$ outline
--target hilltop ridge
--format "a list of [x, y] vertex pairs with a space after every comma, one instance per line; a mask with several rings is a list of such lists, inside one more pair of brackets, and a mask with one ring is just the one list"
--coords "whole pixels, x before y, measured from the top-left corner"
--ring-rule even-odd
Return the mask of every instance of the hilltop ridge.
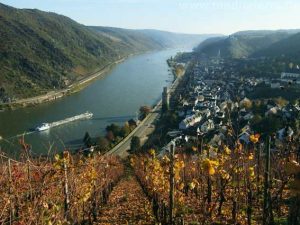
[[[195, 52], [203, 54], [209, 56], [217, 56], [219, 53], [221, 57], [228, 58], [243, 58], [260, 56], [264, 56], [264, 51], [269, 52], [267, 55], [272, 56], [273, 51], [272, 50], [273, 48], [277, 48], [277, 55], [286, 54], [290, 54], [288, 49], [292, 49], [295, 51], [300, 51], [300, 43], [296, 41], [297, 39], [292, 37], [297, 36], [300, 30], [295, 29], [293, 30], [277, 30], [273, 31], [271, 30], [249, 31], [240, 31], [226, 37], [216, 38], [210, 38], [201, 43], [195, 48]], [[280, 47], [281, 45], [286, 47]]]

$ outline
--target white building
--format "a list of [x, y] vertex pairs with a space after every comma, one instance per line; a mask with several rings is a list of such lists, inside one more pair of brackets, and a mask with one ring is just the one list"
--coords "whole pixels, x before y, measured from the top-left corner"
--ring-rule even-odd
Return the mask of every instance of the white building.
[[300, 74], [298, 73], [292, 73], [282, 72], [281, 75], [281, 79], [296, 79], [300, 78]]
[[271, 88], [274, 89], [280, 88], [280, 83], [278, 82], [271, 82]]
[[197, 123], [199, 123], [201, 121], [202, 117], [201, 113], [197, 112], [197, 113], [184, 119], [179, 125], [179, 129], [184, 130], [189, 128], [193, 126]]
[[214, 129], [215, 128], [214, 123], [211, 119], [209, 119], [201, 125], [201, 131], [205, 133], [209, 131]]
[[294, 82], [298, 84], [300, 84], [300, 72], [298, 73], [288, 73], [285, 72], [281, 73], [281, 81], [286, 82]]

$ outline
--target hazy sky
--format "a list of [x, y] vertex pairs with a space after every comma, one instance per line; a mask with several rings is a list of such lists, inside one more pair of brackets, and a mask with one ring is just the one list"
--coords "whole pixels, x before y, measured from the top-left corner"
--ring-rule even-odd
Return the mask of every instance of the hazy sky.
[[0, 0], [2, 3], [21, 8], [35, 8], [46, 11], [50, 11], [65, 15], [85, 25], [93, 25], [110, 26], [128, 28], [150, 28], [187, 33], [218, 33], [229, 34], [240, 30], [259, 29], [281, 29], [300, 28], [300, 0]]

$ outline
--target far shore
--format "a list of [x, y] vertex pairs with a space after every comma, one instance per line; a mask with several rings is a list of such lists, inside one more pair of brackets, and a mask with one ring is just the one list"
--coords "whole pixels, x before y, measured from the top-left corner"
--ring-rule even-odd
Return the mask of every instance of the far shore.
[[4, 103], [0, 104], [0, 110], [2, 111], [6, 110], [11, 109], [11, 110], [23, 107], [32, 106], [47, 102], [53, 101], [72, 94], [77, 92], [88, 86], [91, 82], [100, 77], [103, 76], [112, 69], [112, 67], [124, 61], [128, 58], [133, 56], [134, 55], [138, 54], [137, 52], [136, 54], [132, 54], [128, 55], [105, 66], [104, 67], [88, 76], [69, 85], [67, 88], [56, 91], [49, 91], [48, 93], [41, 95], [29, 98], [20, 99], [16, 101], [14, 101], [10, 103]]

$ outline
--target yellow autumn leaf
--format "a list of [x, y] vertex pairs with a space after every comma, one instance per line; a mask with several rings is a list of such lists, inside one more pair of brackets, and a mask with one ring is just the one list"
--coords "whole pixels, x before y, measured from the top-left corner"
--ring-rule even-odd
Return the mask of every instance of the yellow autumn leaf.
[[175, 165], [176, 168], [181, 169], [185, 167], [183, 166], [185, 166], [183, 161], [178, 161], [180, 162], [176, 162]]
[[210, 166], [208, 171], [209, 173], [209, 175], [214, 175], [215, 173], [215, 169], [211, 166]]
[[184, 200], [183, 196], [181, 196], [178, 198], [178, 202], [182, 204], [183, 202], [184, 204]]
[[54, 157], [56, 161], [59, 161], [60, 159], [60, 155], [59, 154], [55, 154], [55, 157]]
[[215, 166], [219, 164], [215, 161], [209, 160], [210, 159], [205, 159], [203, 162], [203, 166], [206, 171], [207, 169], [208, 174], [210, 175], [214, 175], [215, 173], [215, 168], [214, 170], [213, 165]]
[[194, 177], [193, 182], [197, 185], [199, 185], [199, 183]]
[[150, 155], [154, 157], [156, 153], [154, 149], [150, 149], [149, 152]]
[[91, 177], [94, 181], [97, 177], [97, 172], [93, 169], [91, 172]]
[[227, 155], [228, 153], [228, 156], [231, 152], [231, 150], [226, 146], [224, 150]]
[[192, 183], [189, 183], [189, 186], [190, 190], [193, 190], [195, 187], [196, 186], [194, 182], [190, 182]]
[[249, 173], [250, 177], [254, 177], [255, 176], [254, 169], [253, 167], [249, 167]]
[[255, 135], [250, 135], [250, 141], [254, 143], [257, 143], [259, 141], [260, 135], [261, 134], [253, 134]]
[[220, 170], [219, 172], [222, 178], [226, 180], [229, 180], [230, 176], [225, 170]]
[[219, 162], [214, 160], [210, 160], [210, 164], [214, 166], [218, 166], [219, 164]]
[[184, 186], [184, 183], [180, 183], [179, 188], [179, 190], [183, 190]]
[[162, 158], [165, 163], [169, 163], [170, 161], [170, 160], [166, 155]]
[[135, 161], [134, 158], [130, 158], [130, 165], [133, 166], [135, 165]]
[[254, 156], [253, 157], [253, 153], [250, 153], [248, 157], [249, 160], [253, 160]]

